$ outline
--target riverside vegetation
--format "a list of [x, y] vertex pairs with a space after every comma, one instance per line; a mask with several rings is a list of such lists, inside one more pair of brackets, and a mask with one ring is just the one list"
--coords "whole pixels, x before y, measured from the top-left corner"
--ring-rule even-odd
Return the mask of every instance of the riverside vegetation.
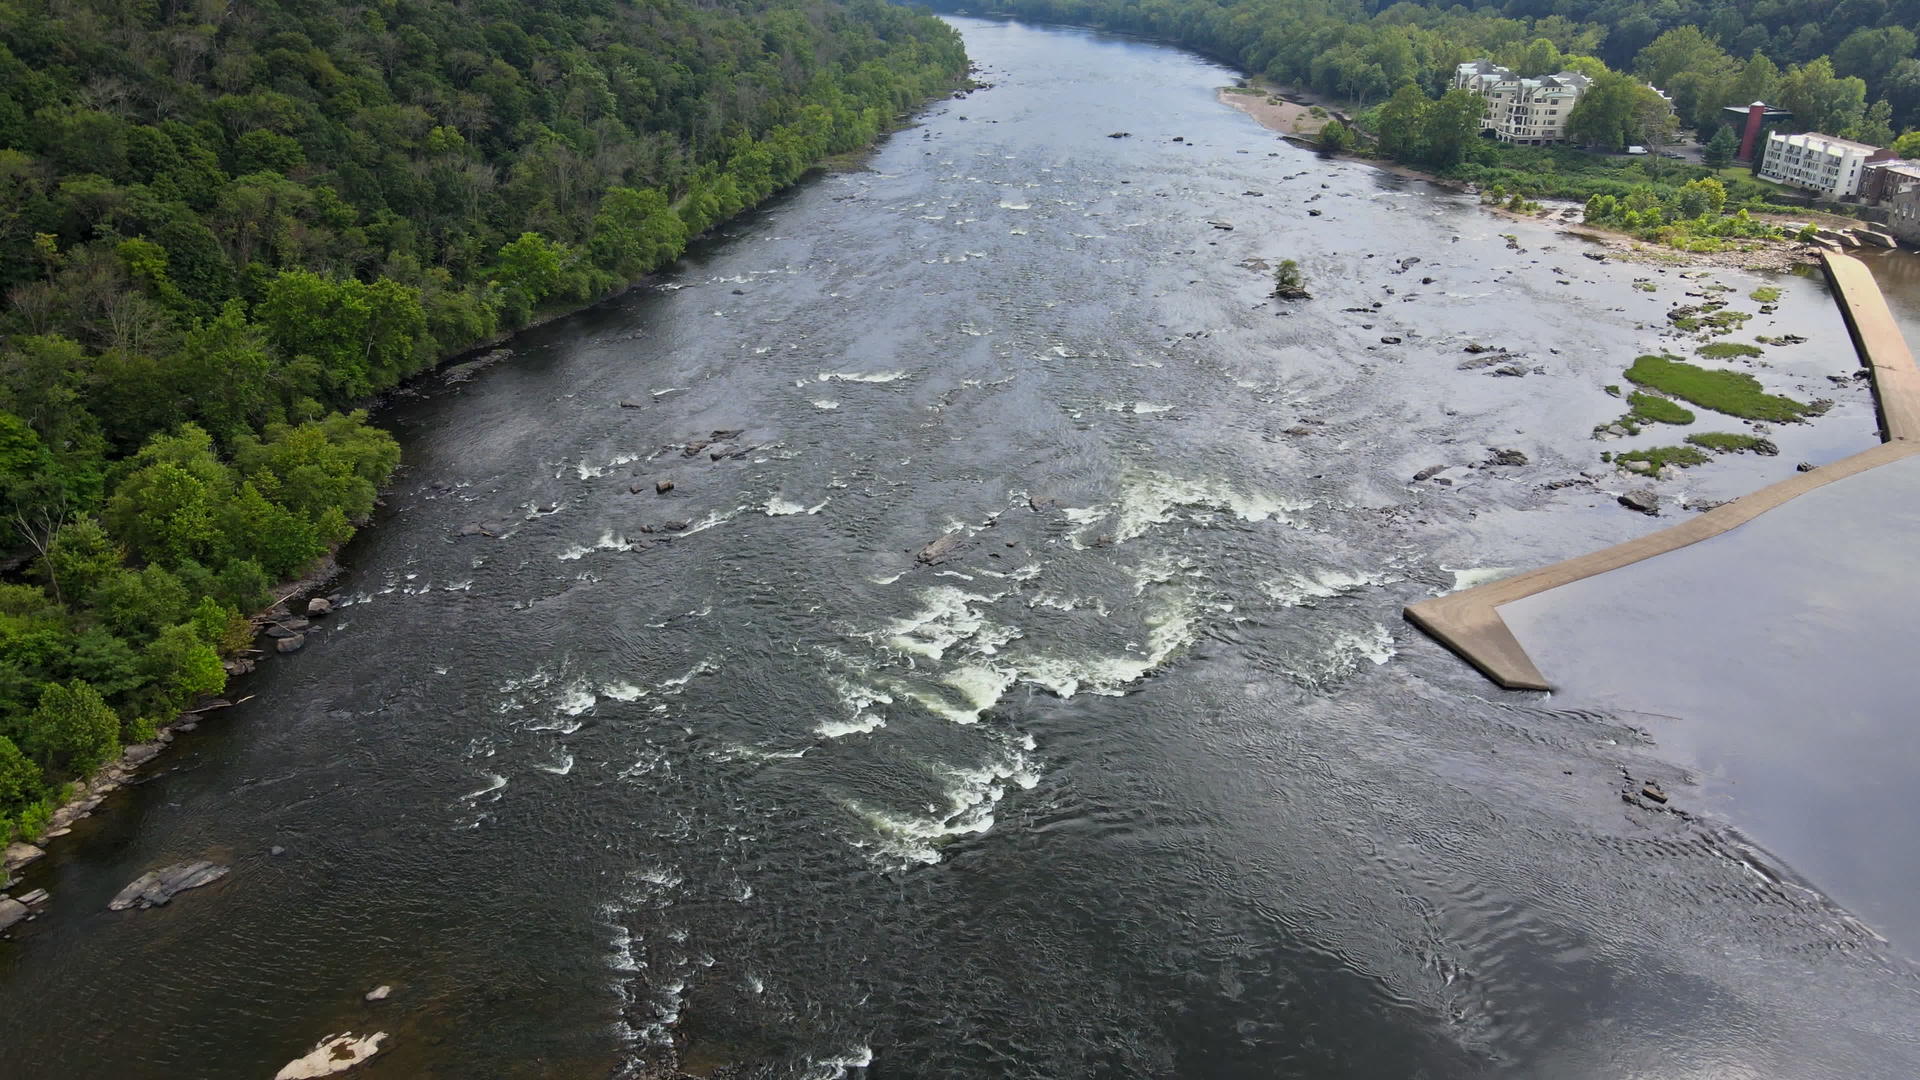
[[249, 612], [271, 600], [270, 584], [298, 575], [370, 513], [399, 450], [354, 407], [449, 355], [616, 290], [677, 257], [689, 239], [789, 184], [825, 156], [866, 146], [903, 111], [963, 79], [967, 60], [957, 34], [936, 19], [876, 0], [744, 0], [731, 4], [406, 0], [365, 7], [209, 0], [150, 5], [22, 0], [0, 5], [0, 287], [8, 298], [0, 334], [0, 537], [13, 569], [0, 591], [0, 840], [39, 833], [68, 787], [226, 680], [222, 657], [250, 644]]

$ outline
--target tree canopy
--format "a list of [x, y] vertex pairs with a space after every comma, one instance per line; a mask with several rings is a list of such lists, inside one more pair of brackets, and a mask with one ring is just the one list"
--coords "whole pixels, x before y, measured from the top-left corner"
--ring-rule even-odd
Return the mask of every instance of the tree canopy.
[[59, 789], [226, 679], [220, 656], [245, 641], [235, 622], [352, 531], [399, 460], [397, 446], [356, 408], [432, 364], [525, 324], [537, 313], [601, 297], [673, 261], [691, 237], [790, 184], [825, 156], [866, 146], [901, 113], [962, 79], [967, 62], [956, 32], [935, 18], [878, 0], [567, 0], [394, 0], [365, 8], [260, 0], [242, 5], [23, 0], [0, 5], [0, 442], [0, 543], [25, 569], [22, 581], [0, 585], [0, 839], [38, 827]]

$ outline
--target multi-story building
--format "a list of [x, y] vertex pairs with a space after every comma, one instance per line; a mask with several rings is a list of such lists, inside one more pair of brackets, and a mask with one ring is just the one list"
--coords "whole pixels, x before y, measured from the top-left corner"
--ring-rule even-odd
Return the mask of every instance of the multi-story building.
[[1890, 233], [1903, 242], [1920, 248], [1920, 180], [1912, 180], [1895, 184], [1893, 189], [1883, 203], [1889, 214], [1887, 228]]
[[1768, 136], [1765, 153], [1758, 175], [1763, 179], [1812, 191], [1824, 197], [1837, 200], [1858, 194], [1866, 164], [1893, 158], [1892, 151], [1845, 139], [1814, 133], [1783, 135], [1776, 132]]
[[1509, 69], [1484, 59], [1458, 65], [1453, 85], [1479, 94], [1489, 103], [1482, 127], [1503, 141], [1526, 145], [1544, 145], [1564, 141], [1567, 120], [1578, 100], [1592, 83], [1586, 75], [1570, 71], [1534, 78], [1519, 78]]
[[1864, 201], [1877, 205], [1889, 199], [1900, 187], [1920, 182], [1920, 162], [1893, 158], [1870, 161], [1863, 167], [1859, 187], [1859, 194]]

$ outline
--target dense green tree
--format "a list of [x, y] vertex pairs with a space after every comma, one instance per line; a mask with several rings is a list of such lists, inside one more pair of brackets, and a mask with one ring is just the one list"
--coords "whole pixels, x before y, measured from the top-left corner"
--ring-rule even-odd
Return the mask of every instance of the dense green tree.
[[1620, 150], [1629, 145], [1662, 141], [1668, 112], [1667, 104], [1646, 85], [1624, 74], [1610, 73], [1595, 82], [1580, 98], [1569, 114], [1566, 129], [1569, 141]]
[[66, 684], [51, 683], [43, 689], [36, 709], [26, 720], [19, 747], [47, 772], [64, 775], [86, 775], [111, 758], [120, 748], [121, 719], [89, 684], [77, 680]]
[[1703, 147], [1703, 161], [1709, 168], [1716, 169], [1724, 168], [1731, 163], [1738, 148], [1738, 140], [1730, 127], [1722, 125], [1714, 128], [1714, 134]]
[[1830, 61], [1823, 56], [1789, 68], [1782, 78], [1777, 93], [1778, 103], [1795, 113], [1795, 123], [1805, 129], [1836, 134], [1853, 126], [1863, 115], [1866, 105], [1866, 83], [1857, 77], [1837, 77]]
[[4, 843], [11, 838], [11, 826], [14, 816], [42, 795], [42, 770], [20, 750], [11, 738], [0, 734], [0, 843]]
[[607, 192], [594, 219], [591, 245], [595, 260], [602, 267], [629, 279], [648, 273], [677, 257], [686, 246], [685, 224], [673, 213], [666, 195], [658, 190], [615, 187]]

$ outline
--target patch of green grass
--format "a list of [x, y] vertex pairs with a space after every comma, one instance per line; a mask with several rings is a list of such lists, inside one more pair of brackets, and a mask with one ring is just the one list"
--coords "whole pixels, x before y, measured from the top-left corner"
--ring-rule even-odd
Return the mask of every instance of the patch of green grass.
[[1696, 351], [1699, 355], [1714, 359], [1726, 359], [1736, 357], [1756, 357], [1764, 355], [1764, 350], [1755, 345], [1737, 342], [1715, 342], [1699, 347]]
[[1670, 399], [1637, 391], [1628, 395], [1626, 399], [1630, 407], [1629, 417], [1636, 421], [1653, 422], [1677, 425], [1692, 424], [1696, 418], [1695, 414]]
[[1621, 389], [1619, 385], [1615, 384], [1610, 384], [1604, 387], [1604, 391], [1609, 395], [1617, 398], [1621, 396]]
[[1669, 355], [1646, 355], [1637, 358], [1625, 374], [1630, 381], [1710, 410], [1747, 419], [1782, 422], [1798, 421], [1807, 411], [1809, 406], [1792, 399], [1764, 392], [1758, 380], [1745, 373], [1706, 369]]
[[1704, 316], [1702, 320], [1712, 334], [1728, 334], [1753, 317], [1751, 313], [1732, 310], [1719, 310]]
[[[1663, 446], [1625, 452], [1615, 455], [1614, 464], [1627, 466], [1633, 471], [1655, 473], [1670, 465], [1681, 468], [1703, 464], [1711, 460], [1708, 454], [1697, 448], [1688, 446]], [[1649, 467], [1642, 469], [1631, 469], [1630, 462], [1643, 462]]]
[[1709, 432], [1689, 435], [1685, 441], [1689, 444], [1719, 453], [1734, 453], [1756, 451], [1770, 455], [1778, 452], [1772, 441], [1757, 436], [1722, 432]]
[[1657, 287], [1651, 280], [1635, 280], [1631, 285], [1636, 290], [1648, 293], [1653, 293], [1657, 291]]
[[1779, 288], [1771, 286], [1756, 287], [1749, 295], [1749, 298], [1758, 303], [1774, 303], [1781, 298], [1782, 292]]

